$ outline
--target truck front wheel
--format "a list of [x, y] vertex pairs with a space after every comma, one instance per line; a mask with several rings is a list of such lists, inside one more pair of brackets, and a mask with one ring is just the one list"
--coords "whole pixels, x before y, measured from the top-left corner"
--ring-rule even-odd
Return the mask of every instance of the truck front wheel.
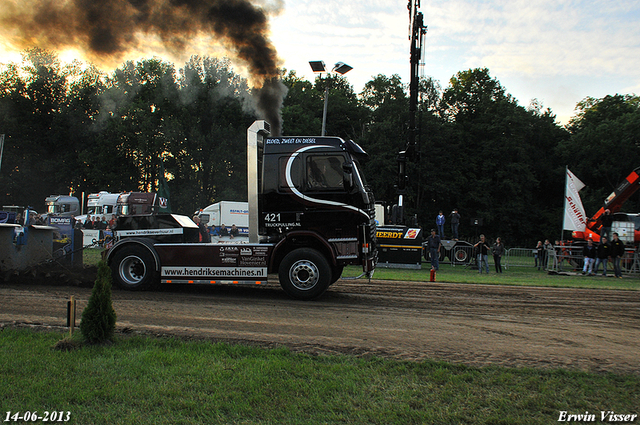
[[138, 246], [124, 247], [115, 254], [111, 263], [111, 268], [115, 283], [123, 289], [132, 290], [143, 290], [148, 289], [153, 286], [156, 282], [157, 273], [155, 272], [153, 255], [148, 250]]
[[286, 255], [282, 261], [279, 268], [279, 277], [280, 283], [284, 291], [291, 296], [298, 299], [308, 300], [313, 299], [323, 294], [331, 283], [332, 277], [332, 271], [326, 259], [318, 251], [308, 248], [301, 248], [293, 251]]

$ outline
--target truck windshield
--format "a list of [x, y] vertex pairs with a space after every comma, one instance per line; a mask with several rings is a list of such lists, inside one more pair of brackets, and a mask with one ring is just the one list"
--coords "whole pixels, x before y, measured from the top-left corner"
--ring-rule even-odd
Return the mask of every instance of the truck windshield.
[[48, 203], [47, 206], [47, 213], [50, 214], [56, 214], [60, 212], [60, 207], [57, 205], [50, 203]]

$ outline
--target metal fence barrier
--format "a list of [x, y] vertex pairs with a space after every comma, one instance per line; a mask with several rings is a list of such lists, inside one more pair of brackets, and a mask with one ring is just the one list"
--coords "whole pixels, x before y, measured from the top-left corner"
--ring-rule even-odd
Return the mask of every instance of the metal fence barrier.
[[[511, 248], [506, 251], [503, 263], [505, 268], [514, 267], [535, 267], [541, 270], [560, 272], [582, 272], [584, 263], [583, 249], [583, 245], [555, 245], [552, 250], [544, 250], [541, 258], [538, 258], [538, 253], [536, 249], [516, 248]], [[621, 267], [623, 272], [633, 274], [640, 273], [640, 253], [633, 248], [627, 248], [624, 256], [621, 261]], [[607, 267], [608, 271], [613, 272], [613, 263], [609, 261]]]

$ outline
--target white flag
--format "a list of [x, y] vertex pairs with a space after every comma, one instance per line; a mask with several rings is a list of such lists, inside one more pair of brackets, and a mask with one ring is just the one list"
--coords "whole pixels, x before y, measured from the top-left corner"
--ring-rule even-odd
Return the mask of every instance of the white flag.
[[585, 231], [587, 218], [578, 192], [586, 185], [567, 169], [566, 177], [565, 200], [565, 212], [563, 226], [563, 230], [578, 231]]

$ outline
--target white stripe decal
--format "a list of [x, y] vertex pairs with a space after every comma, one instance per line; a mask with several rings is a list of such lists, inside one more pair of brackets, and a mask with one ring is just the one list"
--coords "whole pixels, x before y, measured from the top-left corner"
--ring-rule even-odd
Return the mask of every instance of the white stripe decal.
[[300, 198], [306, 201], [318, 204], [336, 206], [352, 210], [363, 214], [369, 221], [370, 217], [366, 212], [354, 206], [338, 202], [313, 198], [303, 194], [295, 188], [291, 175], [291, 169], [293, 162], [300, 152], [301, 153], [311, 149], [324, 148], [332, 148], [331, 146], [323, 145], [314, 145], [301, 148], [293, 153], [287, 162], [286, 171], [286, 177], [287, 185], [294, 194]]

